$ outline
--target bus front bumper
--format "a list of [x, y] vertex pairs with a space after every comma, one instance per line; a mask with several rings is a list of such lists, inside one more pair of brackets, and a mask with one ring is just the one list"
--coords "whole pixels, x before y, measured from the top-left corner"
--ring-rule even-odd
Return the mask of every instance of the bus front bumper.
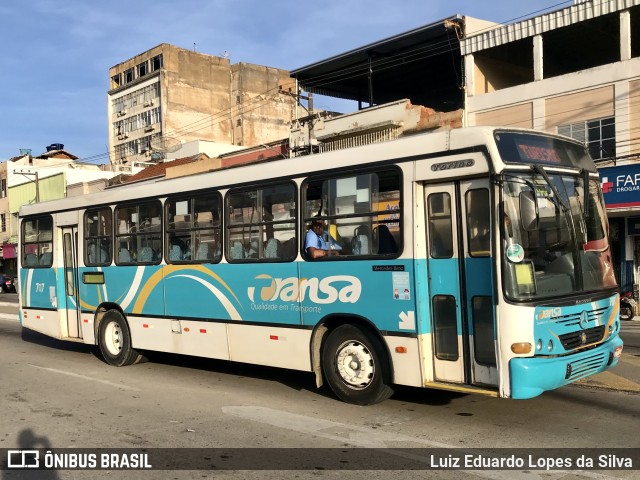
[[618, 335], [596, 348], [562, 357], [545, 357], [541, 356], [524, 358], [514, 358], [510, 360], [511, 399], [528, 399], [539, 395], [545, 391], [555, 389], [591, 375], [602, 372], [618, 364], [618, 359], [615, 355], [615, 350], [624, 344]]

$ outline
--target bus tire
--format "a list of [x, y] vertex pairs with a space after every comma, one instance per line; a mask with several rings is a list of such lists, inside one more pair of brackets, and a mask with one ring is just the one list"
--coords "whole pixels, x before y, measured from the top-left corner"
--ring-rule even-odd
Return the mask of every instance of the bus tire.
[[120, 312], [116, 310], [110, 310], [104, 314], [100, 324], [98, 338], [99, 347], [103, 358], [110, 365], [120, 367], [138, 363], [144, 360], [144, 356], [140, 354], [132, 348], [131, 337], [127, 322]]
[[393, 393], [390, 383], [390, 368], [380, 340], [372, 335], [366, 333], [361, 329], [353, 325], [347, 324], [338, 327], [329, 334], [322, 349], [322, 367], [325, 378], [331, 389], [338, 398], [346, 402], [361, 405], [371, 405], [382, 401], [390, 397]]

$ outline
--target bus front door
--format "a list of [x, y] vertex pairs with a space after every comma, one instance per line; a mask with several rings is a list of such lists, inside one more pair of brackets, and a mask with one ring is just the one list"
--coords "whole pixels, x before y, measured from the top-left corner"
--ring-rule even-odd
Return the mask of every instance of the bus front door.
[[64, 271], [65, 307], [67, 322], [68, 336], [71, 338], [82, 338], [81, 320], [80, 313], [78, 283], [78, 265], [77, 226], [62, 227], [62, 236], [64, 263]]
[[475, 385], [497, 386], [498, 382], [495, 364], [495, 312], [493, 294], [494, 278], [491, 257], [491, 214], [489, 181], [484, 179], [424, 186], [425, 203], [430, 326], [433, 356], [433, 375], [435, 381]]

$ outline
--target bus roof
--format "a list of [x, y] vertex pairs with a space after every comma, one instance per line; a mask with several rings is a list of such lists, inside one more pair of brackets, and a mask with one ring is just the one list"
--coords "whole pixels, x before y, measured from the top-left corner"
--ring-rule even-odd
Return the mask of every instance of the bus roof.
[[[223, 189], [243, 184], [248, 185], [269, 179], [296, 178], [328, 170], [355, 167], [387, 161], [391, 163], [415, 160], [421, 156], [432, 155], [440, 152], [459, 151], [493, 144], [493, 134], [496, 129], [504, 129], [504, 127], [491, 127], [479, 126], [420, 133], [395, 140], [328, 152], [297, 157], [257, 162], [217, 169], [207, 172], [169, 179], [161, 178], [140, 183], [107, 188], [101, 192], [20, 206], [20, 216], [61, 211], [80, 209], [93, 205], [101, 205], [125, 202], [140, 198], [161, 197], [183, 192], [189, 192], [211, 188]], [[534, 132], [530, 130], [508, 129], [513, 130]]]

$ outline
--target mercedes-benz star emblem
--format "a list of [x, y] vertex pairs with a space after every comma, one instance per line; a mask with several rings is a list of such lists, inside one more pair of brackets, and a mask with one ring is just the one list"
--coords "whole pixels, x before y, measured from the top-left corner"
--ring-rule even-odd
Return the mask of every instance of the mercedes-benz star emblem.
[[587, 328], [589, 320], [588, 317], [588, 313], [585, 309], [580, 315], [580, 326], [583, 330]]

